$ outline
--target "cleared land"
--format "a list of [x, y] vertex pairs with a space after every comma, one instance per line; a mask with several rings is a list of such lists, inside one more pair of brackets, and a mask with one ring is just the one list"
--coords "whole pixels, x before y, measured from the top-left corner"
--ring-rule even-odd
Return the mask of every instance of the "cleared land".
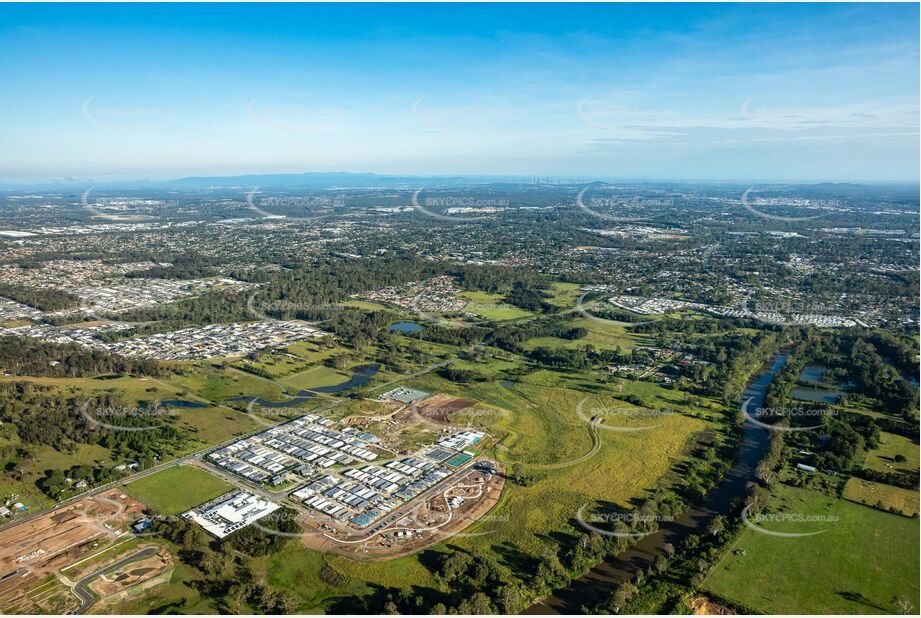
[[124, 487], [127, 491], [163, 514], [176, 515], [229, 491], [234, 488], [222, 480], [198, 468], [189, 466], [174, 466], [135, 481]]
[[919, 495], [918, 491], [878, 483], [856, 478], [850, 478], [845, 485], [842, 496], [849, 500], [870, 506], [882, 507], [887, 510], [893, 509], [909, 516], [913, 516], [919, 514]]
[[552, 337], [541, 337], [528, 340], [523, 347], [529, 351], [539, 347], [576, 349], [589, 344], [601, 349], [611, 349], [620, 348], [626, 351], [642, 345], [647, 345], [643, 335], [636, 335], [627, 330], [628, 324], [612, 324], [589, 318], [579, 318], [567, 323], [571, 326], [584, 328], [588, 331], [585, 337], [579, 339], [569, 340]]
[[470, 302], [463, 311], [476, 314], [488, 320], [497, 322], [525, 318], [534, 315], [528, 311], [503, 302], [503, 295], [484, 292], [476, 292], [465, 291], [458, 294], [458, 296]]
[[[908, 438], [883, 431], [880, 435], [880, 444], [878, 448], [868, 453], [864, 466], [866, 468], [884, 472], [899, 472], [912, 474], [917, 473], [919, 466], [919, 445]], [[896, 457], [900, 455], [905, 458], [905, 461], [896, 461]]]
[[[145, 507], [116, 488], [96, 496], [78, 501], [35, 518], [3, 529], [0, 533], [0, 613], [67, 613], [77, 606], [76, 598], [63, 582], [55, 576], [61, 570], [101, 551], [124, 538], [124, 528], [141, 514]], [[95, 560], [91, 556], [87, 562]]]
[[306, 370], [280, 379], [279, 382], [297, 389], [303, 389], [307, 390], [324, 386], [330, 386], [339, 384], [349, 381], [350, 375], [346, 372], [333, 369], [322, 365], [318, 365]]
[[919, 595], [919, 530], [917, 521], [834, 498], [810, 490], [778, 486], [768, 512], [836, 516], [836, 522], [801, 522], [793, 521], [761, 523], [764, 528], [785, 532], [810, 532], [825, 529], [822, 533], [807, 537], [783, 538], [748, 530], [711, 572], [704, 587], [727, 599], [738, 602], [759, 612], [773, 614], [859, 614], [900, 613], [893, 601], [897, 596], [906, 596], [917, 606]]

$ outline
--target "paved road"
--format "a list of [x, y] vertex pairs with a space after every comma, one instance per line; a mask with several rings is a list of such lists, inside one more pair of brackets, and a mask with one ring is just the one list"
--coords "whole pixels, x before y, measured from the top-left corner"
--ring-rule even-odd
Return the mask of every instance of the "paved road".
[[99, 570], [79, 580], [74, 586], [73, 591], [81, 601], [80, 607], [73, 611], [74, 614], [82, 614], [89, 610], [90, 608], [97, 600], [94, 594], [88, 589], [88, 585], [95, 579], [104, 574], [111, 571], [116, 570], [129, 563], [155, 555], [158, 551], [158, 547], [147, 547]]

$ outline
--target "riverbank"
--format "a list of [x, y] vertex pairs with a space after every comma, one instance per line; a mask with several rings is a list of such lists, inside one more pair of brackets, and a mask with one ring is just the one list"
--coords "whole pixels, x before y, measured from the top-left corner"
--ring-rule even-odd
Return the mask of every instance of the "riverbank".
[[[631, 580], [638, 573], [652, 567], [657, 557], [666, 554], [668, 546], [676, 547], [689, 536], [704, 531], [715, 516], [728, 514], [744, 497], [749, 483], [754, 479], [755, 469], [767, 446], [769, 437], [766, 430], [747, 423], [743, 428], [743, 435], [736, 461], [718, 485], [706, 495], [699, 505], [692, 508], [676, 520], [662, 524], [659, 530], [642, 538], [612, 560], [605, 561], [591, 569], [588, 573], [574, 580], [566, 587], [535, 603], [523, 613], [528, 614], [580, 614], [584, 606], [599, 602], [612, 594], [620, 584]], [[747, 402], [751, 411], [762, 406], [768, 387], [786, 362], [788, 354], [778, 352], [749, 383], [742, 393], [741, 402]]]

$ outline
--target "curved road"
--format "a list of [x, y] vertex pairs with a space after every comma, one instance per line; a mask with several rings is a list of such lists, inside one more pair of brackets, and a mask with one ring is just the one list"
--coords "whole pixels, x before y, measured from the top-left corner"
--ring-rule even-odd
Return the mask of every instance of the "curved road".
[[88, 589], [88, 585], [95, 579], [106, 573], [117, 569], [132, 562], [155, 555], [158, 551], [158, 547], [147, 547], [80, 579], [74, 586], [73, 591], [81, 601], [80, 607], [73, 611], [74, 614], [84, 614], [97, 600], [94, 594]]

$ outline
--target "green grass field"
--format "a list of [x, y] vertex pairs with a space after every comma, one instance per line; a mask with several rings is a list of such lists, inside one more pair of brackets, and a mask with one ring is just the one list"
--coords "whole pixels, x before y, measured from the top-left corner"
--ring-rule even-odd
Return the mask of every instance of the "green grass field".
[[846, 483], [842, 493], [843, 497], [852, 501], [870, 506], [882, 505], [884, 509], [895, 509], [909, 516], [919, 514], [919, 491], [911, 490], [852, 477]]
[[886, 513], [809, 490], [777, 485], [767, 512], [838, 517], [837, 521], [813, 522], [792, 521], [760, 523], [762, 527], [781, 532], [812, 532], [824, 529], [822, 533], [807, 537], [783, 538], [747, 530], [709, 575], [704, 588], [763, 614], [861, 614], [900, 613], [892, 600], [899, 596], [908, 597], [918, 608], [919, 590], [919, 529], [917, 520]]
[[548, 292], [551, 296], [547, 300], [548, 303], [562, 308], [570, 308], [575, 306], [579, 297], [583, 294], [578, 284], [568, 283], [561, 283], [557, 282], [552, 284]]
[[279, 382], [296, 390], [316, 388], [323, 386], [330, 386], [349, 381], [350, 376], [347, 372], [338, 370], [322, 365], [318, 365], [301, 372], [279, 379]]
[[467, 292], [459, 292], [458, 296], [470, 302], [464, 310], [470, 312], [489, 320], [498, 322], [519, 319], [534, 316], [531, 312], [519, 308], [502, 301], [503, 295], [484, 292]]
[[[919, 466], [919, 445], [908, 438], [887, 432], [881, 432], [879, 448], [869, 452], [864, 463], [864, 468], [885, 472], [917, 473]], [[901, 462], [894, 461], [897, 455], [905, 456], [905, 461]]]
[[350, 300], [350, 301], [339, 303], [340, 305], [348, 307], [370, 311], [383, 311], [395, 313], [395, 309], [386, 305], [369, 301], [359, 300]]
[[175, 466], [137, 480], [125, 486], [126, 490], [144, 503], [162, 513], [172, 515], [179, 514], [229, 491], [234, 488], [222, 480], [198, 468], [187, 466]]
[[519, 363], [498, 359], [489, 359], [483, 362], [476, 362], [459, 360], [451, 363], [451, 367], [455, 369], [471, 370], [481, 374], [493, 377], [500, 373], [520, 367]]
[[627, 329], [627, 324], [604, 322], [589, 318], [579, 318], [567, 323], [572, 326], [585, 328], [588, 332], [584, 338], [572, 340], [568, 340], [552, 337], [542, 337], [530, 339], [523, 344], [524, 349], [531, 350], [541, 347], [576, 349], [589, 344], [601, 349], [613, 349], [619, 347], [626, 352], [638, 346], [649, 345], [647, 337], [630, 333]]

